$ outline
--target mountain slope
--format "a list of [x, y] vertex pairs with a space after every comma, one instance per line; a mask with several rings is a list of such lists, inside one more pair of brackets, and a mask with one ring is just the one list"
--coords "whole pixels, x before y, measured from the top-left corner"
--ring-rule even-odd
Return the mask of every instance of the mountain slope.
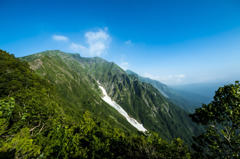
[[175, 137], [180, 137], [190, 142], [189, 137], [200, 129], [194, 125], [189, 118], [187, 113], [174, 105], [174, 104], [170, 102], [156, 89], [152, 85], [145, 83], [140, 82], [136, 77], [127, 75], [122, 69], [112, 62], [108, 62], [100, 58], [81, 58], [79, 56], [74, 58], [80, 62], [84, 62], [85, 66], [90, 74], [98, 81], [99, 81], [106, 90], [110, 97], [120, 105], [134, 118], [144, 125], [144, 127], [150, 130], [158, 132], [163, 138], [170, 140]]
[[[155, 133], [138, 135], [131, 133], [125, 133], [111, 125], [104, 127], [98, 121], [94, 120], [89, 112], [84, 113], [82, 117], [78, 119], [78, 123], [73, 123], [69, 117], [65, 115], [62, 109], [65, 105], [58, 98], [55, 87], [51, 83], [37, 75], [32, 71], [27, 63], [18, 59], [4, 51], [0, 50], [0, 138], [0, 159], [15, 158], [80, 158], [84, 159], [91, 158], [127, 158], [131, 159], [150, 158], [189, 158], [190, 155], [187, 147], [182, 144], [182, 140], [177, 139], [169, 143], [162, 139]], [[45, 65], [40, 62], [42, 67]]]
[[65, 104], [71, 106], [65, 108], [66, 114], [75, 114], [73, 115], [74, 120], [77, 120], [79, 112], [86, 110], [93, 112], [95, 116], [101, 118], [103, 117], [114, 124], [117, 123], [127, 130], [134, 131], [124, 117], [122, 116], [101, 99], [102, 93], [97, 83], [98, 80], [106, 90], [108, 95], [128, 113], [130, 117], [132, 117], [144, 126], [147, 130], [155, 131], [163, 138], [170, 141], [174, 138], [179, 137], [186, 141], [190, 145], [192, 135], [202, 130], [191, 122], [187, 112], [186, 112], [167, 100], [156, 88], [149, 84], [140, 82], [135, 76], [129, 76], [119, 67], [115, 64], [104, 60], [100, 58], [83, 58], [76, 54], [69, 54], [58, 51], [47, 51], [45, 52], [22, 58], [25, 60], [29, 61], [31, 68], [57, 86], [59, 94]]
[[148, 83], [150, 84], [161, 92], [161, 94], [176, 105], [187, 111], [192, 113], [194, 112], [196, 108], [200, 107], [202, 104], [203, 103], [208, 103], [212, 100], [210, 98], [199, 95], [192, 93], [175, 89], [173, 89], [162, 83], [156, 80], [153, 80], [149, 78], [142, 77], [130, 70], [126, 70], [126, 72], [127, 74], [135, 76], [136, 78], [142, 82]]
[[131, 126], [125, 119], [124, 117], [119, 114], [116, 110], [111, 107], [101, 99], [101, 91], [98, 86], [97, 82], [88, 75], [87, 76], [86, 70], [83, 65], [74, 59], [71, 55], [58, 51], [47, 51], [41, 53], [28, 56], [21, 59], [27, 61], [28, 61], [30, 66], [35, 72], [49, 81], [56, 86], [59, 97], [63, 104], [65, 113], [71, 118], [73, 122], [79, 122], [79, 119], [85, 111], [89, 110], [94, 117], [101, 121], [101, 119], [108, 121], [112, 126], [119, 127], [129, 132], [136, 132], [136, 129]]

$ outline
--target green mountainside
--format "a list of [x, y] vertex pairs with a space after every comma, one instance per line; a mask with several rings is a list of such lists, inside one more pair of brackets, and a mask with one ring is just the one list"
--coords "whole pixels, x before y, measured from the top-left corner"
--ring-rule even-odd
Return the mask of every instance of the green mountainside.
[[85, 111], [90, 111], [93, 116], [99, 120], [103, 119], [109, 122], [113, 125], [121, 128], [129, 132], [137, 132], [137, 130], [130, 125], [123, 116], [119, 114], [116, 110], [111, 107], [101, 99], [101, 91], [98, 86], [97, 82], [88, 74], [84, 64], [74, 59], [71, 54], [69, 54], [59, 51], [48, 51], [28, 56], [21, 59], [27, 61], [28, 61], [31, 68], [39, 75], [43, 77], [49, 81], [56, 86], [58, 95], [62, 102], [65, 106], [63, 108], [65, 112], [74, 122], [78, 122], [80, 118]]
[[136, 77], [139, 81], [151, 84], [154, 87], [160, 91], [162, 95], [166, 96], [165, 97], [176, 105], [187, 111], [192, 113], [194, 112], [196, 108], [201, 107], [203, 103], [205, 104], [210, 102], [211, 100], [210, 98], [206, 97], [196, 94], [171, 88], [164, 84], [156, 80], [153, 80], [149, 78], [142, 77], [130, 70], [126, 70], [126, 72], [128, 75], [132, 75]]
[[[0, 159], [24, 158], [22, 159], [34, 158], [113, 158], [111, 159], [120, 158], [138, 159], [145, 158], [190, 158], [190, 154], [187, 148], [183, 145], [183, 141], [179, 138], [175, 139], [170, 143], [162, 139], [155, 133], [136, 134], [131, 132], [125, 133], [120, 129], [118, 129], [113, 125], [104, 120], [99, 121], [95, 118], [96, 112], [93, 117], [88, 111], [77, 117], [71, 117], [71, 110], [77, 110], [66, 103], [62, 98], [58, 88], [54, 87], [57, 85], [44, 79], [31, 70], [27, 62], [18, 59], [4, 51], [0, 50]], [[31, 68], [34, 69], [51, 65], [44, 64], [42, 60], [37, 60]], [[63, 75], [57, 72], [56, 76], [59, 83], [68, 74], [65, 68], [62, 73], [66, 71]], [[45, 54], [37, 54], [28, 58], [33, 60], [35, 55], [40, 58]], [[72, 58], [67, 54], [61, 54], [61, 58]], [[50, 55], [45, 57], [53, 60]], [[53, 65], [57, 68], [55, 70], [62, 67]], [[108, 110], [115, 115], [114, 111]], [[98, 107], [101, 105], [99, 100]]]
[[171, 142], [173, 138], [179, 137], [183, 139], [186, 143], [191, 144], [191, 135], [201, 132], [202, 128], [196, 126], [190, 119], [187, 112], [178, 107], [167, 99], [155, 88], [149, 84], [140, 82], [135, 76], [129, 75], [114, 63], [108, 62], [100, 58], [83, 58], [78, 54], [69, 54], [57, 50], [53, 51], [47, 51], [22, 58], [22, 60], [28, 61], [31, 67], [35, 72], [55, 85], [60, 98], [65, 105], [64, 110], [67, 115], [71, 116], [73, 121], [78, 122], [79, 113], [89, 110], [93, 115], [100, 119], [102, 118], [119, 127], [132, 132], [136, 131], [117, 111], [112, 108], [101, 99], [101, 92], [97, 84], [98, 80], [106, 90], [109, 96], [120, 105], [132, 117], [142, 124], [146, 129], [157, 132], [161, 137]]

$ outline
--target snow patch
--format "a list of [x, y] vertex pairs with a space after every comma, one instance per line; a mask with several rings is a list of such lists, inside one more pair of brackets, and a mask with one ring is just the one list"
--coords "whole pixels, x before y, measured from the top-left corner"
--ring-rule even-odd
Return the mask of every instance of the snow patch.
[[98, 81], [99, 86], [102, 91], [104, 95], [104, 97], [102, 97], [103, 100], [118, 111], [121, 114], [126, 118], [129, 123], [140, 131], [143, 131], [144, 132], [148, 130], [144, 128], [142, 124], [138, 123], [135, 119], [130, 117], [124, 109], [109, 97], [106, 91], [101, 85]]

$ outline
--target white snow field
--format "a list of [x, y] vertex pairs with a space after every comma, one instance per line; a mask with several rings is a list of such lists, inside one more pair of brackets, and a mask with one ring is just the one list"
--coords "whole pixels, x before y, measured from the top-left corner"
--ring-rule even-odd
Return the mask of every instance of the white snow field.
[[102, 97], [103, 100], [118, 111], [121, 114], [126, 118], [129, 123], [140, 131], [144, 132], [148, 130], [144, 128], [142, 124], [139, 123], [134, 119], [130, 117], [129, 116], [125, 110], [119, 105], [109, 97], [106, 91], [101, 85], [98, 81], [99, 86], [102, 91], [104, 95], [104, 97]]

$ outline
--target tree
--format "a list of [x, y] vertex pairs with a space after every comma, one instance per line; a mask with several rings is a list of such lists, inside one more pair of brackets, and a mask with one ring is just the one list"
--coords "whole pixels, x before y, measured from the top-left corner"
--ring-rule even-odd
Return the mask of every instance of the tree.
[[197, 137], [193, 138], [194, 142], [192, 147], [195, 151], [194, 156], [200, 158], [240, 158], [240, 86], [237, 80], [234, 85], [232, 84], [221, 87], [216, 91], [213, 101], [207, 105], [203, 104], [201, 108], [196, 109], [195, 113], [190, 116], [194, 122], [206, 126], [206, 131]]

